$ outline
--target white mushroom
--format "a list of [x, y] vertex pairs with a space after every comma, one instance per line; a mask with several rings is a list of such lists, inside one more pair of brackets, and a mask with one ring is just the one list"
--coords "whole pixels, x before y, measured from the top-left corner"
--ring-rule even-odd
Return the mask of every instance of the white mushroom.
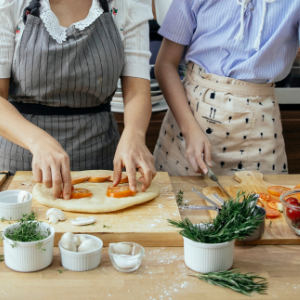
[[78, 235], [74, 237], [74, 240], [77, 247], [81, 245], [80, 244], [84, 242], [86, 240], [87, 240], [85, 236], [83, 235]]
[[46, 218], [50, 221], [48, 222], [54, 224], [58, 223], [58, 221], [62, 221], [66, 220], [66, 216], [65, 216], [64, 212], [59, 209], [53, 208], [52, 208], [48, 210], [46, 214]]
[[131, 245], [126, 244], [122, 243], [114, 243], [109, 245], [112, 246], [114, 253], [118, 254], [129, 255], [131, 252]]
[[24, 202], [29, 200], [29, 196], [28, 192], [24, 191], [21, 191], [18, 195], [17, 202], [20, 203]]
[[74, 220], [71, 220], [71, 224], [75, 226], [80, 226], [87, 225], [95, 223], [95, 218], [93, 217], [86, 217], [88, 218], [82, 217], [78, 217]]
[[78, 252], [90, 252], [97, 249], [98, 247], [98, 246], [94, 240], [92, 239], [87, 239], [83, 242], [82, 242], [78, 248]]
[[73, 233], [69, 232], [66, 232], [62, 237], [60, 241], [61, 245], [61, 247], [67, 250], [71, 251], [76, 252], [77, 248], [76, 249], [75, 237]]

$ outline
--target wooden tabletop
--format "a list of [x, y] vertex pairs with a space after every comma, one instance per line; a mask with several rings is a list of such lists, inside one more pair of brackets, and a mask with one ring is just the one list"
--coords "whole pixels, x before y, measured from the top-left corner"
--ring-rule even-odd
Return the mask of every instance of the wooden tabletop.
[[[107, 299], [166, 300], [187, 299], [191, 300], [222, 299], [249, 299], [248, 297], [229, 290], [210, 285], [187, 275], [195, 273], [184, 265], [183, 248], [146, 248], [146, 255], [139, 270], [133, 273], [121, 273], [115, 270], [110, 261], [106, 248], [104, 248], [100, 266], [96, 269], [86, 272], [77, 272], [65, 271], [61, 265], [59, 252], [57, 248], [54, 249], [54, 260], [52, 265], [43, 271], [32, 273], [20, 273], [14, 272], [7, 268], [4, 262], [0, 262], [0, 299], [65, 299]], [[256, 272], [267, 278], [269, 282], [268, 296], [254, 294], [251, 299], [279, 299], [298, 300], [300, 289], [300, 246], [281, 245], [283, 246], [236, 246], [235, 251], [233, 268], [237, 268], [244, 272]], [[193, 186], [200, 190], [205, 187], [215, 185], [206, 179], [197, 177], [172, 177], [171, 180], [175, 191], [184, 190], [184, 200], [189, 204], [202, 204], [201, 200], [190, 191]], [[295, 185], [299, 183], [299, 175], [279, 175], [277, 176], [266, 176], [265, 180], [274, 184]], [[181, 217], [188, 217], [195, 223], [208, 217], [207, 213], [196, 211], [191, 212], [183, 211]], [[220, 177], [221, 184], [230, 185], [235, 183], [231, 177]], [[7, 187], [11, 179], [8, 179], [0, 189], [4, 191]], [[4, 250], [0, 248], [0, 255]]]

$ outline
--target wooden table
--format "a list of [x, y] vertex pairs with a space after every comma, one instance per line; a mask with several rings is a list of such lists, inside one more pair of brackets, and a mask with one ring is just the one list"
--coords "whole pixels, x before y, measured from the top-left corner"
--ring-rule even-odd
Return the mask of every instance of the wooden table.
[[[110, 261], [106, 248], [104, 249], [101, 264], [97, 269], [82, 273], [78, 272], [64, 271], [60, 263], [60, 257], [58, 249], [54, 248], [54, 262], [50, 267], [42, 271], [33, 273], [20, 273], [14, 272], [7, 268], [4, 262], [0, 262], [0, 299], [35, 299], [39, 300], [46, 299], [106, 299], [166, 300], [188, 299], [203, 300], [250, 299], [235, 292], [210, 285], [188, 275], [194, 273], [184, 265], [183, 248], [171, 248], [146, 248], [146, 255], [139, 270], [133, 273], [126, 274], [116, 271]], [[269, 282], [268, 296], [254, 294], [251, 299], [279, 299], [298, 300], [300, 289], [300, 246], [281, 245], [283, 246], [235, 246], [234, 267], [244, 272], [256, 272], [267, 278]], [[184, 190], [184, 200], [191, 204], [200, 204], [203, 202], [189, 190], [193, 187], [200, 189], [215, 184], [205, 179], [194, 177], [172, 177], [172, 183], [175, 191]], [[266, 176], [264, 180], [277, 184], [294, 185], [299, 182], [299, 175], [279, 175], [277, 176]], [[182, 217], [188, 216], [194, 223], [207, 218], [206, 212], [190, 212], [184, 211]], [[230, 185], [234, 183], [233, 179], [229, 177], [221, 177], [221, 184]], [[1, 189], [5, 190], [9, 183], [8, 179]], [[0, 254], [4, 251], [0, 247]]]

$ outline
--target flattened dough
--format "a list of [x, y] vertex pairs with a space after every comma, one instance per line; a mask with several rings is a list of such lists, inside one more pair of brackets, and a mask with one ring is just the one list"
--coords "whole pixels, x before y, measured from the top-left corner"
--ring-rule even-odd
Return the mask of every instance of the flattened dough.
[[[106, 196], [106, 192], [109, 185], [112, 185], [112, 182], [93, 183], [87, 182], [75, 185], [76, 188], [84, 188], [89, 190], [93, 193], [93, 197], [87, 198], [65, 200], [53, 197], [52, 189], [48, 189], [42, 184], [36, 184], [33, 189], [33, 197], [40, 203], [47, 206], [60, 209], [66, 211], [88, 213], [102, 213], [116, 211], [138, 204], [144, 203], [157, 197], [159, 193], [159, 188], [153, 182], [149, 189], [144, 193], [140, 192], [137, 193], [133, 196], [125, 198], [110, 198]], [[72, 176], [94, 176], [108, 174], [113, 176], [113, 171], [106, 171], [102, 170], [96, 171], [92, 171], [72, 172]], [[138, 189], [139, 191], [142, 185], [138, 183]]]

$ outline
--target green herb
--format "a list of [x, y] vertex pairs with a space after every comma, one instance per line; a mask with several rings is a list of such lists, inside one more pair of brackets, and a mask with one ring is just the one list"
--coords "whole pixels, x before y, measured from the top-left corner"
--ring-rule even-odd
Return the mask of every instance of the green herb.
[[3, 262], [4, 260], [4, 255], [0, 255], [0, 262]]
[[66, 269], [62, 270], [56, 270], [61, 274], [64, 272], [69, 271]]
[[176, 196], [176, 201], [178, 205], [178, 206], [182, 206], [183, 202], [183, 196], [184, 192], [180, 190], [180, 192], [179, 190]]
[[44, 248], [42, 248], [43, 243], [41, 242], [39, 242], [36, 244], [39, 250], [46, 251], [46, 249]]
[[270, 228], [272, 224], [272, 220], [270, 220], [269, 226]]
[[[7, 234], [6, 232], [6, 237], [14, 241], [25, 242], [29, 242], [38, 241], [42, 240], [46, 238], [50, 235], [50, 227], [45, 231], [41, 231], [40, 224], [42, 222], [37, 222], [27, 221], [26, 216], [20, 220], [20, 226], [17, 228], [12, 229], [14, 230], [8, 230]], [[16, 245], [12, 245], [14, 249]]]
[[0, 219], [2, 223], [3, 221], [4, 223], [4, 218], [3, 217]]
[[[169, 223], [175, 227], [182, 229], [179, 233], [183, 236], [193, 241], [205, 243], [219, 243], [228, 242], [237, 239], [243, 239], [247, 236], [250, 236], [259, 226], [264, 220], [255, 208], [256, 200], [256, 195], [252, 194], [247, 194], [238, 192], [236, 199], [230, 199], [224, 203], [216, 218], [209, 222], [201, 224], [203, 225], [194, 225], [187, 217], [184, 221], [168, 220]], [[244, 198], [242, 202], [238, 202], [240, 198]]]
[[37, 218], [37, 214], [34, 213], [36, 212], [32, 212], [28, 215], [27, 214], [23, 215], [23, 220], [28, 221], [35, 221]]
[[239, 270], [229, 270], [231, 271], [213, 272], [203, 274], [191, 275], [189, 276], [194, 276], [208, 283], [222, 287], [231, 289], [235, 291], [243, 294], [251, 297], [251, 293], [256, 292], [260, 294], [266, 294], [268, 283], [266, 279], [257, 275], [253, 273], [249, 273], [243, 274], [237, 271]]
[[103, 224], [103, 228], [110, 228], [110, 226], [104, 225]]

